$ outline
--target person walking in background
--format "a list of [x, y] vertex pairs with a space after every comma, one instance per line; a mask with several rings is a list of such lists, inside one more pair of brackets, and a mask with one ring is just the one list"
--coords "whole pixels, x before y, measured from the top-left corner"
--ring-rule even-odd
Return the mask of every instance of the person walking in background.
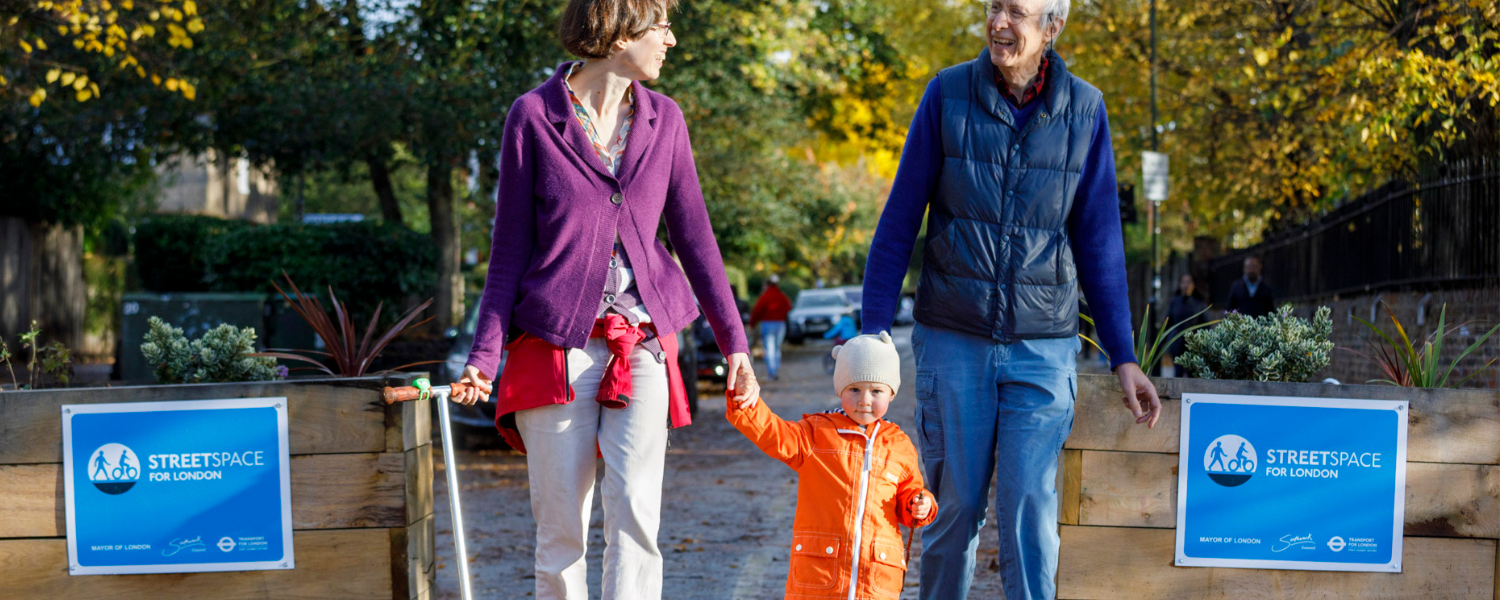
[[[1197, 290], [1193, 276], [1185, 273], [1180, 277], [1178, 290], [1169, 303], [1165, 327], [1176, 326], [1175, 332], [1181, 332], [1207, 321], [1206, 315], [1201, 313], [1207, 308], [1207, 304]], [[1185, 345], [1185, 336], [1176, 339], [1168, 348], [1166, 353], [1173, 360], [1183, 352]], [[1185, 372], [1178, 372], [1175, 376], [1182, 377], [1186, 376]]]
[[1054, 597], [1059, 547], [1055, 478], [1059, 452], [1070, 431], [1076, 392], [1078, 297], [1081, 287], [1135, 422], [1154, 425], [1160, 414], [1160, 398], [1134, 356], [1116, 175], [1104, 99], [1100, 90], [1071, 74], [1052, 46], [1068, 18], [1069, 0], [987, 0], [986, 46], [975, 60], [942, 70], [927, 88], [911, 124], [892, 189], [870, 247], [863, 299], [865, 334], [889, 329], [924, 213], [928, 221], [912, 338], [917, 365], [917, 429], [928, 483], [937, 495], [937, 519], [924, 534], [919, 597], [925, 600], [963, 600], [968, 597], [991, 481], [996, 479], [1000, 571], [1008, 600], [1049, 600]]
[[781, 347], [786, 335], [786, 321], [792, 305], [790, 300], [779, 287], [779, 277], [773, 273], [767, 280], [762, 293], [751, 310], [750, 322], [753, 329], [758, 322], [764, 353], [764, 360], [769, 380], [774, 381], [778, 379], [781, 360]]
[[[697, 318], [696, 297], [729, 361], [728, 385], [739, 400], [758, 397], [747, 341], [701, 192], [683, 113], [673, 100], [641, 85], [659, 76], [666, 54], [678, 43], [667, 19], [673, 0], [568, 0], [558, 27], [563, 47], [583, 60], [561, 64], [546, 82], [516, 99], [507, 115], [501, 144], [493, 246], [473, 344], [461, 382], [471, 386], [452, 400], [470, 405], [496, 391], [498, 426], [513, 423], [527, 458], [531, 507], [536, 522], [535, 597], [551, 600], [590, 599], [585, 561], [598, 455], [606, 469], [599, 487], [604, 511], [603, 600], [658, 600], [662, 595], [663, 557], [657, 541], [668, 429], [690, 423], [689, 405], [677, 360], [676, 333]], [[682, 267], [657, 237], [659, 223], [664, 223]], [[495, 374], [503, 351], [508, 351], [503, 374]]]
[[1251, 256], [1244, 260], [1242, 279], [1235, 282], [1231, 288], [1226, 310], [1233, 311], [1252, 317], [1257, 317], [1269, 314], [1275, 310], [1275, 295], [1274, 288], [1262, 278], [1262, 264], [1260, 258]]

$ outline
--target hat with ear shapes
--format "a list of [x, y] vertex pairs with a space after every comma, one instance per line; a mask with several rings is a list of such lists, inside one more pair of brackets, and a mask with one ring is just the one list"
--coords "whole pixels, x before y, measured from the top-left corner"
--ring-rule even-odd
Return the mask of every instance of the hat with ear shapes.
[[854, 383], [865, 382], [881, 383], [890, 386], [893, 398], [900, 388], [900, 357], [888, 332], [882, 331], [878, 335], [872, 334], [860, 335], [833, 349], [832, 354], [836, 361], [833, 379], [835, 391], [835, 395], [840, 395], [845, 388]]

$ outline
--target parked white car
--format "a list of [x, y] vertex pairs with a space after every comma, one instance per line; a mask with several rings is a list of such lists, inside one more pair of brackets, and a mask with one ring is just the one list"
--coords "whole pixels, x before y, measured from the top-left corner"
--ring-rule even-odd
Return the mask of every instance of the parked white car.
[[834, 326], [842, 316], [856, 309], [842, 289], [812, 289], [802, 290], [798, 295], [788, 316], [788, 328], [787, 339], [790, 343], [801, 344], [807, 336], [820, 336]]

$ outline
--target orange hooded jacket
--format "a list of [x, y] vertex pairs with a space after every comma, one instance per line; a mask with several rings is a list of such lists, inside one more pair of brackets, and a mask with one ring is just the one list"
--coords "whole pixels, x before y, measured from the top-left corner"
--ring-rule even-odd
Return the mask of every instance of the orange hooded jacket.
[[[787, 464], [799, 474], [797, 508], [793, 528], [791, 559], [785, 597], [791, 599], [894, 600], [900, 596], [907, 568], [899, 524], [914, 528], [929, 524], [937, 514], [936, 500], [925, 490], [914, 445], [897, 425], [883, 419], [866, 427], [866, 433], [850, 418], [840, 412], [806, 415], [794, 424], [777, 417], [760, 399], [749, 409], [740, 409], [731, 398], [727, 411], [728, 420], [767, 454]], [[917, 521], [910, 511], [910, 501], [918, 494], [926, 494], [930, 502], [927, 519]]]

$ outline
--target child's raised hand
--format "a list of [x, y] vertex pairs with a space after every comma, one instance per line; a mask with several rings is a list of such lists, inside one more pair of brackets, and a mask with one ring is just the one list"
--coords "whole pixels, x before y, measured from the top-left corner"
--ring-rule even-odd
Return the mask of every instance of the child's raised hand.
[[931, 509], [931, 504], [925, 491], [913, 496], [910, 502], [910, 511], [917, 520], [925, 519], [928, 515]]

